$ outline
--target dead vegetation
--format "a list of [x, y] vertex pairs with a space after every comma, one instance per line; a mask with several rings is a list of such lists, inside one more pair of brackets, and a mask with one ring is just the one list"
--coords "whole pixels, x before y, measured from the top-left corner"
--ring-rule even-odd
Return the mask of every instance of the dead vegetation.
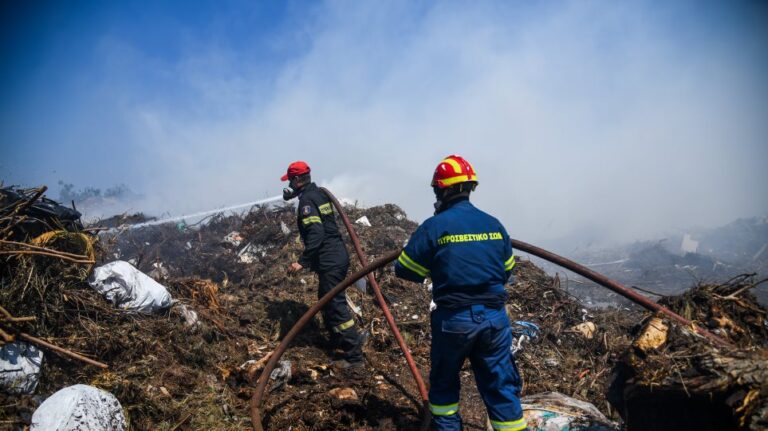
[[[0, 302], [13, 316], [31, 316], [35, 320], [14, 323], [13, 331], [24, 331], [110, 366], [106, 370], [46, 352], [41, 380], [35, 396], [0, 396], [0, 428], [22, 429], [40, 401], [62, 387], [83, 382], [109, 391], [120, 400], [132, 429], [178, 430], [183, 429], [250, 429], [248, 399], [271, 350], [316, 299], [316, 279], [309, 272], [289, 277], [284, 269], [301, 253], [292, 206], [256, 207], [244, 215], [216, 216], [192, 227], [183, 223], [111, 230], [92, 238], [96, 266], [122, 258], [165, 285], [178, 303], [159, 315], [138, 315], [116, 309], [86, 284], [90, 264], [75, 263], [52, 256], [15, 253], [0, 256]], [[615, 369], [630, 370], [637, 387], [675, 386], [668, 380], [705, 367], [743, 370], [741, 359], [757, 353], [749, 350], [743, 356], [713, 359], [700, 339], [676, 333], [683, 330], [672, 326], [670, 340], [689, 340], [685, 351], [669, 341], [658, 353], [639, 356], [642, 366], [627, 368], [626, 352], [636, 352], [631, 346], [643, 314], [637, 309], [586, 309], [559, 284], [530, 262], [519, 262], [507, 309], [512, 321], [529, 321], [540, 327], [538, 336], [522, 344], [517, 361], [525, 382], [524, 395], [554, 390], [592, 403], [612, 419], [620, 418], [605, 399]], [[418, 390], [378, 307], [370, 297], [350, 288], [349, 299], [360, 311], [357, 322], [368, 334], [365, 372], [348, 376], [327, 366], [334, 356], [318, 317], [296, 338], [268, 390], [263, 411], [267, 430], [416, 429], [420, 421]], [[745, 292], [734, 296], [736, 285], [725, 288], [714, 287], [667, 300], [667, 305], [691, 319], [707, 324], [716, 323], [732, 341], [745, 348], [765, 344], [765, 313]], [[426, 381], [429, 368], [429, 293], [426, 287], [396, 279], [389, 267], [376, 275], [405, 339]], [[372, 226], [355, 225], [369, 259], [401, 246], [417, 226], [394, 204], [364, 209], [347, 207], [351, 221], [366, 215]], [[462, 411], [466, 429], [485, 429], [485, 412], [468, 366], [462, 373]], [[765, 398], [764, 383], [739, 387], [746, 392], [738, 400], [727, 392], [742, 417], [754, 415]], [[46, 245], [59, 252], [85, 255], [74, 244], [60, 243]], [[689, 379], [680, 384], [689, 390], [714, 391], [711, 378], [697, 387]], [[721, 372], [725, 386], [744, 380], [744, 374]], [[139, 215], [111, 220], [112, 225], [147, 220]], [[31, 243], [30, 236], [15, 237], [18, 242]], [[352, 271], [360, 267], [353, 258]]]
[[679, 296], [663, 298], [661, 302], [673, 310], [707, 328], [733, 344], [733, 348], [720, 348], [704, 341], [687, 329], [671, 324], [660, 316], [648, 318], [638, 336], [633, 348], [628, 351], [617, 369], [617, 377], [611, 392], [612, 401], [624, 412], [627, 430], [658, 429], [738, 429], [763, 430], [768, 426], [768, 315], [748, 289], [756, 284], [753, 278], [745, 276], [733, 279], [721, 285], [700, 285]]

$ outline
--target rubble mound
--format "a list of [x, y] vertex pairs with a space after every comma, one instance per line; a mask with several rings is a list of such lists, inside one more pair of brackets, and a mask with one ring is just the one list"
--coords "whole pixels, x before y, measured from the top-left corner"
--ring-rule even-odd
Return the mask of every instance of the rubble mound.
[[[293, 206], [256, 206], [245, 214], [219, 215], [192, 225], [180, 223], [130, 227], [130, 221], [148, 221], [147, 216], [120, 216], [109, 222], [118, 226], [94, 236], [68, 231], [88, 238], [96, 261], [90, 261], [77, 241], [49, 243], [45, 247], [84, 257], [78, 261], [64, 260], [63, 255], [5, 254], [0, 258], [0, 303], [11, 315], [35, 318], [1, 326], [11, 334], [27, 333], [110, 366], [106, 370], [46, 350], [39, 384], [34, 395], [0, 395], [0, 421], [15, 430], [28, 425], [33, 411], [48, 396], [70, 385], [87, 384], [113, 393], [124, 409], [127, 422], [135, 429], [190, 429], [237, 430], [250, 428], [249, 404], [257, 377], [280, 340], [317, 299], [317, 278], [308, 272], [288, 276], [286, 269], [302, 253]], [[335, 356], [318, 315], [296, 338], [273, 373], [262, 410], [264, 427], [271, 430], [416, 429], [421, 421], [418, 389], [374, 298], [353, 288], [347, 293], [361, 331], [367, 334], [365, 369], [337, 370], [329, 365]], [[517, 363], [524, 380], [523, 395], [554, 391], [594, 404], [610, 420], [619, 417], [605, 399], [613, 371], [627, 365], [625, 352], [633, 352], [631, 331], [642, 318], [638, 309], [588, 309], [560, 285], [560, 278], [548, 276], [530, 261], [518, 261], [506, 308], [514, 327]], [[721, 335], [744, 348], [765, 341], [764, 310], [752, 303], [748, 292], [737, 292], [741, 285], [693, 292], [678, 305], [672, 297], [667, 304], [691, 318], [722, 331]], [[117, 309], [87, 284], [93, 268], [119, 259], [130, 263], [165, 286], [175, 302], [171, 307], [148, 315]], [[397, 279], [390, 265], [375, 274], [400, 329], [426, 381], [429, 368], [430, 324], [430, 293], [427, 286]], [[368, 208], [346, 207], [370, 261], [402, 245], [417, 227], [395, 204]], [[461, 373], [462, 388], [461, 410], [467, 429], [483, 429], [487, 419], [468, 363]], [[673, 328], [667, 345], [675, 363], [692, 367], [724, 363], [705, 359], [708, 351], [676, 349], [678, 344], [690, 349], [703, 349], [697, 341], [674, 343], [681, 328]], [[648, 374], [671, 361], [652, 352], [640, 357], [634, 381], [652, 384], [664, 376]], [[745, 391], [742, 406], [764, 399], [761, 392]], [[361, 266], [350, 249], [352, 272]], [[728, 326], [724, 316], [745, 332], [741, 333]], [[746, 350], [745, 358], [758, 352]], [[686, 380], [688, 390], [696, 386]]]
[[766, 325], [766, 309], [760, 305], [750, 289], [756, 287], [754, 276], [750, 275], [743, 275], [734, 278], [723, 284], [701, 284], [679, 295], [662, 298], [659, 303], [668, 307], [689, 320], [696, 321], [740, 347], [744, 348], [753, 347], [768, 347], [768, 325]]
[[[641, 314], [638, 309], [615, 309], [609, 308], [587, 309], [573, 296], [561, 288], [560, 278], [550, 276], [530, 262], [524, 261], [517, 264], [516, 283], [509, 288], [510, 299], [507, 305], [508, 313], [513, 320], [528, 320], [541, 327], [541, 334], [530, 346], [517, 355], [517, 362], [524, 379], [524, 394], [553, 391], [591, 402], [610, 416], [605, 395], [612, 368], [631, 342], [630, 330]], [[585, 327], [595, 329], [591, 331], [583, 331]]]
[[699, 285], [680, 295], [664, 298], [660, 302], [674, 311], [717, 334], [728, 344], [718, 345], [693, 333], [690, 329], [672, 324], [662, 316], [647, 316], [631, 348], [626, 354], [616, 372], [616, 377], [611, 390], [611, 401], [622, 413], [629, 431], [653, 428], [659, 430], [688, 429], [719, 429], [764, 430], [768, 425], [768, 315], [748, 289], [755, 284], [751, 277], [736, 277], [723, 285]]

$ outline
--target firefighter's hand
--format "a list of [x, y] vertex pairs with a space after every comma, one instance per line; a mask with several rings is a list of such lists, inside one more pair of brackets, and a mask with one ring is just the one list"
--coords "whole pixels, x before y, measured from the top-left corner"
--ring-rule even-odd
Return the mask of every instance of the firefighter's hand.
[[290, 273], [294, 273], [299, 272], [302, 268], [303, 270], [303, 266], [297, 262], [292, 262], [288, 269], [289, 274]]

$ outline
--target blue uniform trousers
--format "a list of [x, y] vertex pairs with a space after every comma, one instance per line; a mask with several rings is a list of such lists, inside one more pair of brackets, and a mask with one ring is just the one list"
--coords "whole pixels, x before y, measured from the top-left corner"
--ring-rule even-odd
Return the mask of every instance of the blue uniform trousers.
[[493, 426], [495, 430], [518, 431], [527, 429], [519, 399], [522, 382], [510, 350], [512, 338], [509, 322], [504, 309], [494, 309], [479, 305], [455, 309], [439, 307], [431, 315], [432, 339], [429, 400], [433, 416], [431, 429], [457, 431], [463, 429], [459, 412], [460, 382], [459, 374], [465, 359], [469, 358], [478, 389], [483, 399]]

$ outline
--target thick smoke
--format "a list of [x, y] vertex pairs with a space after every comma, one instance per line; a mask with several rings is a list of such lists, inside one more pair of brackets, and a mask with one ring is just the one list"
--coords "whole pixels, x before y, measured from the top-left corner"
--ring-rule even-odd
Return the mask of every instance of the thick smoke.
[[[102, 187], [125, 182], [148, 198], [139, 209], [178, 214], [278, 195], [282, 185], [279, 180], [289, 162], [302, 158], [312, 165], [314, 178], [340, 195], [369, 205], [389, 202], [401, 205], [412, 218], [423, 219], [431, 214], [430, 172], [443, 156], [457, 152], [470, 160], [479, 173], [480, 185], [473, 199], [479, 206], [501, 218], [514, 237], [534, 242], [605, 242], [646, 238], [671, 227], [724, 224], [737, 217], [768, 213], [768, 144], [767, 24], [764, 8], [698, 3], [578, 2], [552, 4], [439, 2], [428, 6], [405, 2], [328, 2], [308, 9], [292, 8], [284, 26], [253, 36], [253, 43], [282, 55], [271, 62], [248, 50], [247, 43], [230, 44], [226, 25], [212, 25], [178, 41], [178, 56], [159, 59], [150, 49], [107, 27], [93, 40], [95, 67], [66, 111], [67, 124], [55, 120], [52, 130], [23, 134], [16, 125], [5, 128], [6, 140], [18, 138], [34, 149], [10, 147], [10, 174], [30, 183], [59, 180]], [[55, 137], [57, 143], [42, 160], [31, 157]], [[58, 153], [68, 162], [79, 158], [83, 163], [56, 164]]]

